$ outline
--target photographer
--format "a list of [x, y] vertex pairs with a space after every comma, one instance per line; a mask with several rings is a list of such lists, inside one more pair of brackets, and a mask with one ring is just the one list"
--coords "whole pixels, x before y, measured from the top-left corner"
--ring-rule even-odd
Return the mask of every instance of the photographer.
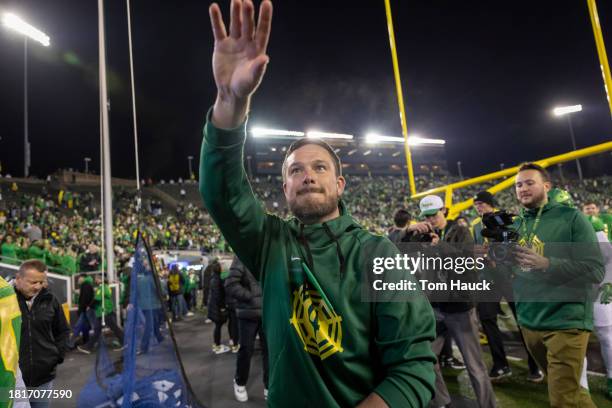
[[[509, 305], [516, 320], [517, 319], [515, 305], [513, 300], [511, 283], [508, 279], [509, 273], [497, 273], [494, 285], [494, 291], [490, 296], [494, 297], [495, 301], [478, 303], [477, 309], [482, 327], [487, 339], [493, 360], [493, 366], [489, 374], [491, 380], [497, 380], [512, 375], [505, 352], [502, 335], [497, 323], [497, 316], [501, 311], [499, 300], [504, 296]], [[476, 245], [475, 250], [476, 255], [487, 255], [489, 244], [496, 245], [497, 240], [493, 237], [489, 238], [483, 235], [495, 236], [504, 234], [489, 233], [489, 229], [484, 225], [483, 221], [497, 214], [503, 213], [504, 211], [496, 212], [494, 195], [487, 191], [481, 191], [474, 196], [474, 207], [479, 215], [472, 223], [473, 234]], [[527, 351], [528, 359], [529, 373], [527, 377], [527, 381], [538, 383], [544, 380], [544, 376], [531, 356]], [[500, 265], [495, 265], [495, 260], [489, 259], [488, 266], [495, 266], [500, 269], [507, 267]], [[522, 335], [519, 331], [523, 344], [526, 348]]]
[[[474, 304], [468, 297], [462, 298], [451, 292], [449, 301], [432, 303], [435, 312], [437, 324], [437, 338], [432, 344], [433, 351], [437, 356], [440, 352], [446, 335], [450, 335], [455, 341], [463, 357], [478, 403], [480, 407], [496, 407], [496, 402], [494, 392], [485, 366], [479, 341], [478, 326]], [[458, 225], [454, 222], [446, 219], [446, 209], [441, 198], [434, 195], [430, 195], [423, 198], [420, 202], [421, 217], [425, 217], [426, 221], [412, 225], [408, 229], [407, 236], [403, 241], [422, 242], [430, 241], [433, 252], [443, 256], [457, 256], [462, 255], [464, 249], [474, 243], [469, 228]], [[433, 401], [433, 406], [443, 406], [449, 404], [451, 400], [438, 365], [436, 363], [436, 395]], [[461, 279], [470, 280], [469, 272], [465, 272]]]
[[512, 269], [515, 276], [513, 286], [519, 323], [529, 351], [548, 378], [548, 392], [551, 406], [595, 406], [586, 390], [580, 386], [580, 378], [590, 333], [593, 328], [593, 284], [598, 284], [604, 277], [603, 263], [594, 230], [585, 216], [575, 209], [548, 200], [547, 192], [552, 188], [549, 174], [544, 168], [534, 163], [527, 163], [520, 166], [515, 181], [516, 198], [524, 208], [514, 227], [519, 234], [519, 244], [514, 252], [518, 266]]

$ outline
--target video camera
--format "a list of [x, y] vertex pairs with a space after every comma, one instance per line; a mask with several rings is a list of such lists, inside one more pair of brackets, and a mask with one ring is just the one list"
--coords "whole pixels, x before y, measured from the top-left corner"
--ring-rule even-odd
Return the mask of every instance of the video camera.
[[484, 214], [482, 220], [484, 227], [481, 232], [482, 236], [494, 242], [489, 248], [489, 257], [497, 263], [501, 263], [510, 264], [514, 263], [513, 248], [517, 244], [519, 237], [519, 233], [512, 228], [514, 214], [509, 213], [504, 210], [500, 210], [492, 213]]

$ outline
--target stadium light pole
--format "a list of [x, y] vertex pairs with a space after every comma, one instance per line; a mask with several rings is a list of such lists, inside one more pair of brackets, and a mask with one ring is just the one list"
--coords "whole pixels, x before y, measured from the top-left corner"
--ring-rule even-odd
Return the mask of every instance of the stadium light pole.
[[[573, 113], [582, 111], [582, 105], [577, 105], [567, 106], [561, 107], [557, 107], [553, 109], [553, 114], [558, 117], [561, 116], [566, 116], [570, 133], [572, 144], [573, 150], [575, 151], [577, 150], [574, 133], [573, 126], [571, 119], [571, 114]], [[583, 179], [581, 165], [579, 159], [576, 159], [576, 163], [579, 179], [582, 183]]]
[[29, 131], [28, 122], [28, 38], [35, 41], [46, 47], [50, 46], [50, 38], [44, 33], [26, 22], [16, 15], [11, 13], [3, 13], [2, 18], [2, 24], [9, 29], [18, 32], [24, 36], [24, 123], [24, 177], [29, 177], [30, 155]]
[[91, 160], [91, 158], [87, 157], [84, 158], [85, 166], [85, 174], [89, 174], [89, 163]]
[[193, 173], [194, 175], [192, 168], [192, 161], [194, 157], [195, 156], [189, 156], [187, 157], [188, 161], [189, 174], [189, 178], [190, 180], [193, 179]]
[[461, 161], [457, 161], [458, 174], [460, 179], [463, 180], [462, 167], [461, 168], [462, 163]]

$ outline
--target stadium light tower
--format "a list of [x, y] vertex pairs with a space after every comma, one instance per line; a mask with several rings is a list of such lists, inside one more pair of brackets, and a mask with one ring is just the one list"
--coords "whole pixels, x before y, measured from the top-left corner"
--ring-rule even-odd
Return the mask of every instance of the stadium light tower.
[[30, 144], [28, 138], [28, 71], [27, 67], [28, 55], [28, 38], [35, 41], [46, 47], [50, 46], [50, 38], [44, 33], [26, 22], [16, 15], [11, 13], [3, 13], [2, 18], [2, 24], [6, 27], [23, 35], [24, 37], [24, 177], [29, 177], [30, 157]]
[[[553, 114], [558, 117], [561, 116], [566, 116], [569, 128], [573, 148], [574, 152], [577, 149], [575, 139], [573, 127], [571, 119], [571, 114], [573, 113], [582, 111], [582, 105], [574, 105], [561, 107], [557, 107], [553, 109]], [[576, 159], [576, 162], [579, 179], [582, 183], [583, 178], [582, 171], [579, 159]]]
[[191, 155], [187, 157], [188, 161], [189, 173], [189, 179], [192, 180], [194, 175], [192, 168], [192, 161], [194, 157], [194, 156]]
[[85, 166], [85, 174], [89, 174], [89, 161], [90, 163], [92, 159], [88, 157], [86, 157], [84, 158]]

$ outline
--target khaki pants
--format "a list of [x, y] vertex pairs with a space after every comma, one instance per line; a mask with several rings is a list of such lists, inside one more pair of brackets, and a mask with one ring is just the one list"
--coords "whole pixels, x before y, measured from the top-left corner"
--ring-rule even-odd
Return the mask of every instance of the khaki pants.
[[550, 406], [554, 408], [579, 407], [596, 407], [592, 401], [587, 390], [580, 386], [580, 379], [590, 332], [577, 329], [572, 329], [553, 331], [536, 331], [521, 327], [528, 350], [548, 378], [548, 390]]

